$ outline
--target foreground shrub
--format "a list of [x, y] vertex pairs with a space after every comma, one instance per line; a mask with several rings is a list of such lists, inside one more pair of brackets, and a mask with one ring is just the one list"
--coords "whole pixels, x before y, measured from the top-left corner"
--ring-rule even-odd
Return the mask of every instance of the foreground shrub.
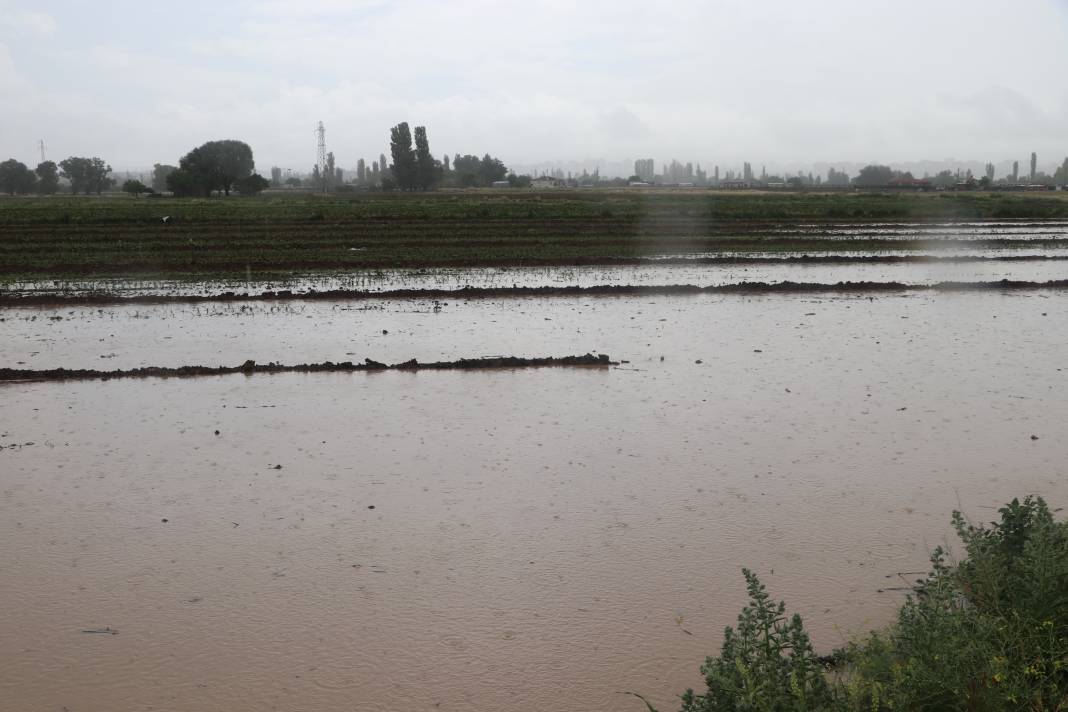
[[796, 614], [787, 621], [784, 602], [773, 603], [764, 586], [752, 572], [743, 569], [750, 601], [739, 616], [737, 632], [729, 627], [725, 629], [722, 651], [718, 658], [708, 658], [701, 669], [708, 687], [707, 694], [697, 695], [690, 689], [683, 696], [682, 712], [762, 710], [773, 711], [830, 709], [832, 697], [820, 663], [812, 648], [800, 616]]
[[689, 690], [682, 696], [682, 712], [766, 712], [935, 710], [1068, 712], [1068, 522], [1057, 522], [1043, 499], [1029, 496], [1021, 503], [1018, 499], [999, 510], [1002, 519], [987, 527], [968, 524], [959, 512], [953, 512], [953, 523], [968, 556], [952, 566], [941, 547], [932, 553], [932, 569], [902, 605], [896, 623], [846, 647], [829, 658], [835, 669], [829, 673], [814, 653], [799, 616], [786, 620], [784, 603], [773, 603], [755, 575], [744, 569], [750, 601], [739, 617], [737, 631], [727, 627], [720, 656], [707, 659], [701, 670], [708, 688], [702, 695]]
[[1068, 523], [1056, 522], [1043, 499], [1027, 497], [1022, 503], [1016, 500], [999, 510], [1002, 519], [988, 527], [968, 525], [958, 511], [953, 513], [953, 523], [968, 556], [955, 567], [947, 565], [945, 553], [937, 548], [932, 557], [932, 571], [902, 607], [895, 625], [843, 651], [847, 666], [845, 684], [854, 709], [882, 710], [1068, 710]]

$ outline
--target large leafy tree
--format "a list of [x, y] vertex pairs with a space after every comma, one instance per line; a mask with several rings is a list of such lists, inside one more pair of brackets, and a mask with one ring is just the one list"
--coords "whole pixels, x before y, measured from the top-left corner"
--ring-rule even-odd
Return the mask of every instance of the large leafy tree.
[[167, 190], [171, 191], [175, 196], [182, 197], [201, 195], [209, 195], [211, 191], [210, 186], [200, 182], [199, 177], [189, 170], [178, 168], [166, 175], [165, 182]]
[[122, 186], [122, 191], [134, 196], [139, 196], [144, 193], [151, 192], [152, 189], [144, 185], [140, 180], [130, 179], [124, 182]]
[[156, 163], [153, 167], [151, 182], [152, 189], [157, 192], [162, 192], [167, 190], [167, 177], [178, 168], [174, 166]]
[[33, 188], [35, 180], [34, 173], [24, 164], [14, 159], [8, 159], [0, 164], [0, 191], [12, 194], [24, 194], [30, 192]]
[[34, 188], [35, 178], [34, 172], [24, 164], [14, 159], [8, 159], [0, 164], [0, 191], [12, 194], [22, 194], [30, 192]]
[[61, 169], [61, 175], [69, 181], [71, 186], [71, 192], [75, 194], [82, 192], [88, 193], [88, 181], [89, 159], [81, 157], [69, 157], [58, 163]]
[[240, 194], [250, 196], [257, 195], [267, 188], [271, 186], [271, 182], [259, 174], [254, 173], [251, 175], [240, 179], [235, 183], [235, 187]]
[[481, 158], [474, 155], [463, 155], [457, 154], [454, 158], [452, 165], [455, 181], [459, 186], [466, 187], [487, 186], [496, 181], [504, 180], [508, 173], [507, 167], [498, 159], [487, 154]]
[[895, 177], [895, 173], [890, 167], [883, 165], [868, 165], [861, 169], [854, 181], [857, 186], [864, 187], [881, 187], [886, 185]]
[[217, 190], [229, 195], [236, 182], [251, 175], [254, 169], [253, 151], [248, 144], [238, 140], [221, 140], [208, 142], [194, 149], [181, 158], [178, 170], [166, 178], [168, 187], [178, 195], [202, 194], [206, 196]]
[[35, 191], [40, 194], [49, 195], [56, 193], [59, 187], [59, 178], [58, 167], [56, 163], [52, 161], [45, 161], [38, 164], [35, 170], [37, 180]]
[[395, 181], [402, 190], [414, 190], [417, 186], [417, 173], [416, 158], [412, 143], [412, 135], [407, 122], [402, 122], [391, 129], [391, 144], [390, 148], [393, 162], [390, 167]]
[[114, 181], [108, 177], [112, 170], [111, 166], [98, 157], [70, 157], [60, 162], [61, 175], [71, 182], [72, 193], [83, 192], [88, 195], [91, 191], [99, 194], [105, 189], [110, 187]]

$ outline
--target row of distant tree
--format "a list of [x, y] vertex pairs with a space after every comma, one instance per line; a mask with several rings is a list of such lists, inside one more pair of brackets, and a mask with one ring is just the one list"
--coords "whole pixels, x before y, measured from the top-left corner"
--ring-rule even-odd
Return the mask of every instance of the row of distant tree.
[[[390, 148], [392, 164], [382, 154], [369, 171], [361, 158], [358, 165], [355, 187], [410, 191], [427, 191], [439, 186], [460, 187], [488, 186], [506, 180], [513, 186], [529, 185], [530, 177], [511, 174], [504, 163], [488, 154], [481, 156], [456, 154], [451, 161], [447, 154], [440, 161], [432, 155], [425, 126], [418, 126], [412, 131], [406, 121], [391, 128]], [[256, 173], [252, 150], [247, 143], [236, 140], [209, 141], [191, 150], [179, 160], [178, 165], [154, 164], [150, 187], [137, 180], [126, 180], [121, 189], [132, 194], [170, 192], [177, 196], [209, 196], [215, 193], [229, 196], [233, 190], [243, 195], [256, 195], [273, 183]], [[43, 161], [34, 170], [13, 158], [0, 163], [0, 191], [11, 194], [53, 194], [61, 189], [60, 179], [67, 179], [72, 193], [99, 194], [115, 186], [111, 166], [98, 157], [72, 157], [59, 162]], [[853, 178], [831, 168], [824, 186], [882, 187], [898, 185], [943, 188], [964, 184], [985, 188], [995, 186], [993, 164], [987, 164], [985, 174], [977, 179], [968, 171], [964, 174], [943, 171], [935, 176], [916, 179], [911, 173], [898, 171], [884, 165], [867, 165]], [[333, 154], [328, 154], [325, 170], [314, 169], [311, 188], [325, 190], [342, 190], [343, 172], [335, 166]], [[802, 188], [820, 184], [810, 176], [785, 179], [761, 175], [761, 182]], [[1037, 173], [1028, 177], [1030, 181], [1044, 184], [1065, 183], [1068, 179], [1068, 162], [1052, 176]], [[600, 182], [597, 173], [582, 178], [595, 184]], [[280, 181], [280, 170], [274, 169], [271, 174], [276, 184]], [[745, 175], [752, 176], [751, 169], [747, 163]], [[287, 183], [299, 183], [300, 179], [290, 179]]]
[[[482, 157], [458, 154], [437, 161], [430, 153], [425, 127], [415, 127], [414, 138], [406, 122], [391, 129], [392, 164], [387, 166], [384, 155], [367, 171], [361, 158], [354, 186], [387, 190], [424, 191], [440, 186], [479, 187], [505, 180], [517, 188], [531, 184], [529, 176], [516, 176], [499, 160], [487, 154]], [[251, 147], [242, 141], [228, 140], [207, 142], [184, 155], [178, 165], [154, 164], [150, 186], [138, 180], [127, 180], [120, 189], [131, 194], [170, 192], [177, 196], [209, 196], [214, 193], [256, 195], [273, 183], [255, 173]], [[57, 163], [45, 160], [32, 169], [13, 158], [0, 163], [0, 193], [53, 195], [61, 189], [60, 178], [68, 180], [71, 193], [99, 194], [116, 186], [111, 166], [98, 157], [71, 157]], [[874, 188], [899, 185], [944, 188], [965, 185], [981, 189], [1017, 183], [1016, 175], [993, 181], [994, 165], [987, 164], [984, 176], [976, 178], [969, 169], [963, 173], [946, 170], [920, 179], [884, 165], [866, 165], [855, 178], [832, 168], [822, 186]], [[298, 178], [287, 179], [286, 184], [326, 190], [342, 189], [343, 173], [334, 167], [331, 153], [327, 163], [329, 181], [316, 170], [311, 185], [306, 185]], [[1040, 172], [1026, 178], [1033, 184], [1062, 185], [1068, 182], [1068, 159], [1052, 176]], [[761, 176], [761, 182], [800, 188], [820, 185], [809, 176], [783, 179], [776, 176]], [[604, 181], [596, 173], [567, 180], [567, 184], [627, 184], [623, 179]], [[275, 184], [280, 181], [280, 171], [274, 171]]]
[[[154, 166], [150, 187], [137, 180], [127, 180], [122, 186], [123, 191], [136, 194], [170, 191], [177, 196], [209, 196], [214, 193], [229, 195], [234, 190], [244, 195], [258, 194], [270, 185], [268, 180], [255, 173], [252, 150], [247, 143], [235, 140], [210, 141], [192, 150], [180, 159], [178, 166], [159, 164]], [[114, 187], [117, 182], [111, 177], [112, 167], [100, 158], [71, 157], [59, 162], [43, 161], [34, 170], [13, 158], [0, 163], [0, 193], [53, 195], [61, 189], [60, 178], [68, 180], [71, 194], [99, 194]]]
[[98, 157], [70, 157], [58, 163], [51, 161], [43, 161], [33, 169], [12, 158], [0, 163], [0, 192], [11, 194], [36, 194], [49, 195], [58, 192], [60, 188], [60, 177], [69, 180], [71, 193], [100, 193], [114, 186], [114, 181], [110, 176], [111, 166]]
[[[420, 126], [411, 129], [407, 122], [401, 122], [390, 129], [390, 162], [383, 153], [368, 166], [363, 158], [358, 159], [356, 173], [353, 182], [345, 184], [342, 170], [335, 167], [333, 153], [328, 154], [325, 171], [320, 171], [318, 166], [314, 166], [309, 185], [298, 178], [289, 178], [284, 183], [288, 185], [310, 187], [324, 190], [369, 189], [415, 191], [425, 191], [440, 187], [485, 187], [499, 181], [508, 180], [513, 183], [529, 183], [529, 177], [515, 177], [501, 160], [490, 155], [455, 154], [452, 159], [446, 154], [439, 160], [431, 153], [426, 127]], [[281, 170], [272, 171], [273, 184], [281, 185]]]
[[[361, 188], [386, 190], [425, 191], [441, 186], [470, 187], [488, 186], [507, 179], [511, 185], [528, 185], [529, 177], [510, 174], [504, 162], [490, 155], [455, 154], [451, 161], [447, 154], [440, 161], [431, 154], [426, 128], [419, 125], [412, 131], [406, 121], [391, 128], [391, 164], [383, 154], [367, 168], [363, 159], [359, 160], [355, 182], [345, 185], [343, 171], [335, 165], [334, 154], [328, 154], [324, 168], [315, 165], [309, 181], [303, 182], [298, 178], [288, 178], [285, 183], [324, 191]], [[176, 196], [208, 196], [217, 193], [229, 196], [233, 190], [243, 195], [256, 195], [271, 185], [282, 186], [281, 169], [273, 169], [271, 182], [256, 173], [252, 149], [247, 143], [236, 140], [209, 141], [191, 150], [176, 165], [154, 164], [149, 186], [133, 178], [122, 185], [122, 190], [134, 194], [171, 192]], [[57, 164], [46, 160], [33, 170], [13, 159], [0, 163], [0, 190], [13, 194], [41, 193], [50, 194], [60, 191], [60, 177], [69, 181], [71, 193], [101, 193], [115, 186], [111, 166], [99, 158], [71, 157]]]
[[995, 181], [995, 166], [991, 163], [985, 164], [983, 176], [975, 176], [971, 170], [957, 171], [943, 170], [933, 176], [928, 176], [918, 179], [910, 172], [896, 170], [884, 165], [868, 165], [861, 169], [851, 183], [858, 187], [879, 187], [923, 183], [935, 188], [948, 188], [960, 185], [965, 185], [982, 189], [998, 186], [1012, 186], [1021, 183], [1050, 186], [1068, 184], [1068, 157], [1063, 164], [1051, 175], [1037, 171], [1025, 176], [1019, 174], [1018, 164], [1014, 165], [1014, 173]]

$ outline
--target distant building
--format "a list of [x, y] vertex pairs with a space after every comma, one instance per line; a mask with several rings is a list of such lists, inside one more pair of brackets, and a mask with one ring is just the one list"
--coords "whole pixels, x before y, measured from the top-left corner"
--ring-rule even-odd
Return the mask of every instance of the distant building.
[[652, 182], [655, 175], [655, 165], [653, 159], [637, 159], [634, 164], [634, 175], [638, 176], [641, 181], [648, 182]]
[[695, 183], [695, 178], [694, 167], [692, 163], [683, 164], [678, 161], [673, 159], [670, 164], [665, 164], [664, 166], [661, 183], [671, 185], [677, 185], [685, 183]]
[[1031, 155], [1030, 166], [1030, 173], [1029, 180], [1032, 184], [1035, 180], [1037, 169], [1037, 154], [1033, 151]]
[[503, 188], [508, 188], [512, 185], [506, 180], [502, 180], [500, 181], [492, 181], [491, 187], [496, 189]]

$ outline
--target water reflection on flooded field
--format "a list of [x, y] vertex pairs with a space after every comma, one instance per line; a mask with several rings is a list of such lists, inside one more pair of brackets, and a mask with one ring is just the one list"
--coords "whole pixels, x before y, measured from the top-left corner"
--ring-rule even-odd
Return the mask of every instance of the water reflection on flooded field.
[[[946, 281], [973, 282], [1011, 280], [1042, 282], [1068, 278], [1068, 250], [1061, 248], [1042, 250], [985, 250], [972, 252], [970, 260], [962, 250], [957, 260], [887, 262], [869, 261], [842, 252], [843, 262], [793, 261], [769, 257], [764, 262], [701, 262], [718, 258], [714, 255], [691, 256], [683, 262], [683, 256], [673, 255], [641, 265], [599, 265], [595, 266], [401, 269], [330, 272], [267, 280], [219, 279], [206, 281], [105, 279], [73, 280], [15, 281], [0, 285], [0, 295], [13, 296], [61, 295], [66, 297], [103, 294], [129, 298], [141, 296], [214, 296], [228, 292], [258, 294], [268, 291], [289, 290], [295, 292], [339, 290], [378, 292], [405, 289], [439, 289], [582, 286], [589, 287], [608, 285], [647, 286], [689, 284], [704, 286], [759, 282], [776, 283], [786, 281], [829, 284], [852, 281], [895, 282], [926, 285]], [[891, 253], [880, 256], [894, 259], [905, 255]]]
[[901, 599], [899, 572], [923, 570], [928, 550], [949, 536], [948, 515], [955, 506], [984, 521], [1011, 496], [1041, 492], [1054, 507], [1067, 505], [1068, 401], [1068, 293], [809, 296], [484, 300], [444, 306], [391, 301], [377, 306], [311, 303], [273, 311], [216, 305], [3, 311], [0, 363], [31, 368], [376, 358], [391, 361], [499, 354], [558, 355], [598, 350], [630, 362], [614, 369], [304, 375], [65, 383], [19, 383], [0, 386], [0, 640], [0, 697], [21, 710], [397, 710], [640, 710], [642, 704], [616, 691], [639, 690], [662, 709], [674, 709], [673, 695], [701, 681], [696, 669], [744, 602], [740, 567], [749, 566], [806, 618], [821, 652], [841, 644], [849, 633], [887, 622]]

